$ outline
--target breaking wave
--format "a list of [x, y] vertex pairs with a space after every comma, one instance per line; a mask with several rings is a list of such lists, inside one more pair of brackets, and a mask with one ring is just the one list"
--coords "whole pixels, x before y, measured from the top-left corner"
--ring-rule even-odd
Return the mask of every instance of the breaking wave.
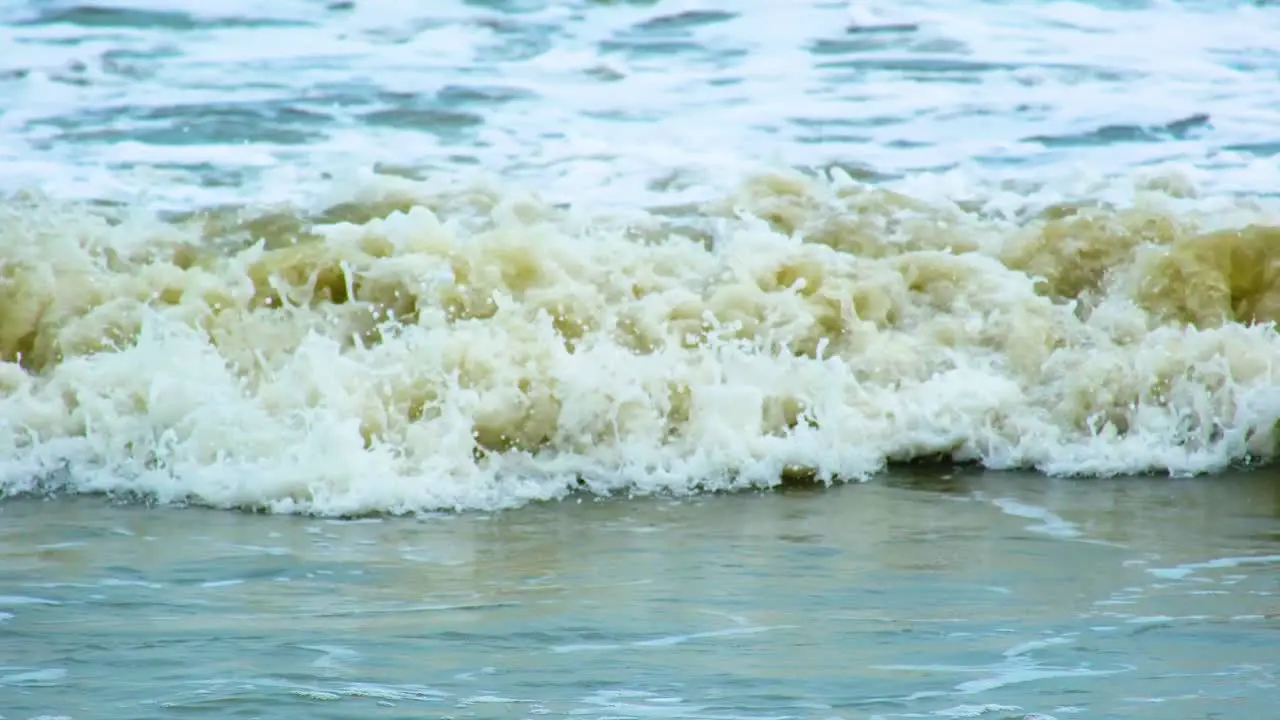
[[0, 494], [48, 491], [133, 493], [163, 501], [325, 514], [502, 508], [579, 491], [644, 493], [767, 487], [795, 477], [827, 482], [865, 479], [895, 462], [930, 459], [1080, 476], [1144, 473], [1199, 474], [1274, 458], [1280, 439], [1280, 222], [1258, 202], [1198, 199], [1175, 181], [1138, 188], [1127, 201], [1048, 205], [925, 201], [858, 182], [838, 171], [817, 177], [783, 172], [750, 178], [735, 193], [706, 204], [606, 213], [555, 206], [519, 189], [385, 179], [320, 212], [228, 208], [165, 218], [138, 209], [72, 205], [30, 195], [10, 198], [0, 214]]

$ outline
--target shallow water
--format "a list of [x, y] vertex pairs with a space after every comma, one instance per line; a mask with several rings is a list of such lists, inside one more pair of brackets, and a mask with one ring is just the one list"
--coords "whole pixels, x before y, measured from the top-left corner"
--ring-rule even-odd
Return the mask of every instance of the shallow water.
[[109, 719], [196, 713], [230, 717], [908, 718], [1267, 718], [1280, 686], [1280, 483], [1264, 473], [1201, 480], [1051, 481], [1031, 475], [968, 474], [929, 469], [856, 486], [694, 498], [550, 503], [499, 514], [347, 521], [104, 504], [101, 500], [24, 500], [0, 505], [0, 560], [4, 569], [0, 688], [6, 718], [46, 715]]

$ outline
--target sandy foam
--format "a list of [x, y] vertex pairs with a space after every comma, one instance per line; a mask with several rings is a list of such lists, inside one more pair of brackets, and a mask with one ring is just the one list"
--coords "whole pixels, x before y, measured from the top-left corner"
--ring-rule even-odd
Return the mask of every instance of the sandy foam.
[[1137, 192], [1130, 204], [1080, 203], [1007, 215], [916, 199], [860, 184], [839, 173], [825, 180], [778, 173], [751, 179], [734, 194], [706, 206], [610, 215], [553, 207], [519, 190], [386, 180], [321, 213], [220, 210], [164, 222], [138, 209], [107, 212], [26, 197], [0, 207], [0, 488], [8, 494], [56, 486], [76, 492], [134, 492], [155, 498], [328, 514], [506, 507], [586, 488], [601, 492], [648, 492], [772, 485], [791, 475], [843, 481], [866, 478], [895, 461], [936, 457], [1064, 475], [1215, 473], [1236, 462], [1273, 458], [1279, 438], [1280, 234], [1265, 211], [1244, 202], [1207, 207], [1160, 188]]

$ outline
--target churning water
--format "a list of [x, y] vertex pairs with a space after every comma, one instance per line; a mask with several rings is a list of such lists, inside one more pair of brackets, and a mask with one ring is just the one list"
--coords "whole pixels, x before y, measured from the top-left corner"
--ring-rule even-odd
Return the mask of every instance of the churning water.
[[773, 717], [1265, 717], [1277, 698], [1277, 483], [1270, 465], [1280, 446], [1280, 8], [1266, 2], [843, 2], [740, 0], [208, 3], [156, 0], [85, 3], [0, 0], [0, 534], [0, 717], [150, 718], [185, 709], [239, 717]]

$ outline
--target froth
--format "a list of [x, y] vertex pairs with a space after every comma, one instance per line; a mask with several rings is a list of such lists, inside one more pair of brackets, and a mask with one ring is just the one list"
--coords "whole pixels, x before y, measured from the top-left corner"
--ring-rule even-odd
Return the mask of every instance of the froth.
[[553, 207], [525, 193], [480, 187], [439, 188], [391, 179], [321, 213], [219, 211], [170, 220], [18, 198], [1, 210], [0, 343], [0, 444], [5, 494], [57, 486], [76, 491], [134, 492], [167, 500], [333, 514], [504, 507], [574, 491], [643, 492], [768, 486], [797, 475], [827, 481], [865, 479], [893, 461], [939, 458], [1057, 474], [1202, 473], [1276, 454], [1280, 400], [1275, 362], [1280, 356], [1280, 235], [1262, 210], [1243, 204], [1204, 212], [1164, 191], [1143, 191], [1125, 208], [1099, 203], [1055, 207], [1017, 220], [947, 203], [930, 203], [861, 184], [838, 172], [827, 179], [785, 174], [759, 176], [715, 204], [617, 217]]

